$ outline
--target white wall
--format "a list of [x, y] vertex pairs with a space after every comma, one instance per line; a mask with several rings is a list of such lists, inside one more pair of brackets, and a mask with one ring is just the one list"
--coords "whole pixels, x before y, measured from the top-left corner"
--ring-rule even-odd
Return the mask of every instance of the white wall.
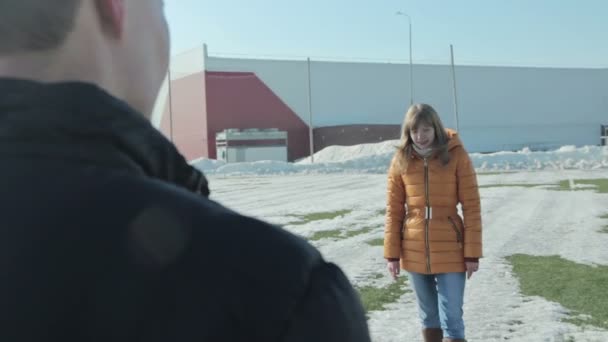
[[264, 147], [228, 147], [226, 153], [226, 162], [249, 162], [266, 160], [281, 161], [287, 162], [287, 146], [266, 146]]
[[[608, 124], [608, 69], [578, 69], [456, 66], [458, 93], [460, 131], [467, 147], [472, 151], [489, 151], [521, 148], [527, 146], [534, 148], [550, 148], [570, 144], [578, 145], [599, 144], [600, 124]], [[311, 66], [313, 127], [350, 124], [400, 124], [410, 101], [409, 80], [409, 64], [327, 62], [312, 61]], [[207, 71], [253, 71], [306, 122], [308, 122], [307, 75], [307, 61], [250, 60], [209, 57], [207, 61]], [[428, 102], [438, 110], [446, 126], [455, 127], [452, 91], [451, 70], [448, 65], [414, 65], [414, 102]]]
[[169, 69], [157, 96], [151, 117], [152, 124], [155, 128], [160, 129], [162, 118], [166, 108], [169, 97], [169, 75], [171, 80], [175, 80], [205, 71], [206, 46], [203, 45], [170, 57]]
[[156, 129], [160, 129], [163, 116], [168, 99], [169, 89], [168, 85], [169, 83], [168, 76], [166, 76], [159, 90], [153, 109], [150, 119], [151, 123]]

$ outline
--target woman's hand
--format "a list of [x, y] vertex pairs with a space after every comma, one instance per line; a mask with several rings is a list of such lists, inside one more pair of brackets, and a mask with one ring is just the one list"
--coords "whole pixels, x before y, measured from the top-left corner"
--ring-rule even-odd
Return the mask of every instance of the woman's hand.
[[470, 279], [473, 273], [478, 271], [479, 267], [479, 262], [465, 262], [465, 264], [467, 275], [467, 279]]
[[387, 264], [390, 275], [392, 276], [394, 280], [396, 280], [400, 273], [400, 265], [399, 261], [388, 261]]

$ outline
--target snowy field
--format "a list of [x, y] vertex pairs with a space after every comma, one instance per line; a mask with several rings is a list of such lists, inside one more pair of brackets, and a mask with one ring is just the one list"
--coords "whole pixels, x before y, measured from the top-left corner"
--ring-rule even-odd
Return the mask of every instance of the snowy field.
[[[557, 255], [579, 263], [608, 265], [608, 235], [597, 232], [607, 223], [598, 217], [608, 212], [608, 194], [597, 193], [592, 189], [580, 189], [574, 180], [608, 178], [608, 148], [592, 147], [577, 148], [565, 147], [557, 151], [545, 152], [521, 151], [472, 156], [479, 173], [484, 231], [484, 257], [481, 261], [480, 269], [467, 284], [465, 303], [465, 321], [468, 341], [608, 341], [608, 331], [588, 327], [582, 328], [563, 321], [568, 312], [558, 304], [539, 297], [526, 297], [521, 294], [518, 282], [504, 257], [517, 253], [536, 255]], [[385, 173], [393, 142], [364, 145], [345, 148], [333, 147], [319, 152], [315, 157], [315, 165], [304, 160], [294, 164], [272, 162], [226, 165], [215, 161], [201, 160], [195, 164], [207, 172], [210, 181], [212, 198], [240, 212], [282, 225], [288, 230], [305, 237], [311, 237], [315, 232], [336, 230], [359, 233], [349, 237], [327, 238], [312, 242], [323, 254], [325, 258], [339, 265], [354, 284], [384, 286], [391, 282], [383, 259], [381, 246], [371, 246], [365, 242], [383, 237], [386, 177]], [[374, 342], [405, 341], [418, 341], [421, 337], [413, 293], [406, 293], [396, 302], [386, 306], [386, 310], [370, 312], [369, 325]], [[344, 210], [344, 216], [296, 224], [300, 215]], [[554, 184], [569, 179], [573, 191], [554, 191], [550, 185], [530, 187], [496, 186], [502, 184]]]

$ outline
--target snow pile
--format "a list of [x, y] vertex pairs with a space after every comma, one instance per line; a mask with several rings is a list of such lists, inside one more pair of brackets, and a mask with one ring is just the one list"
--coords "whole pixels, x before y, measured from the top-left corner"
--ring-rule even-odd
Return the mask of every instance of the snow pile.
[[222, 161], [215, 160], [213, 159], [202, 158], [194, 160], [189, 163], [194, 166], [200, 170], [204, 172], [207, 172], [215, 170], [221, 166], [225, 165], [226, 163]]
[[[388, 140], [377, 143], [372, 143], [349, 146], [329, 146], [314, 154], [314, 162], [328, 163], [333, 162], [341, 162], [366, 157], [371, 157], [384, 154], [393, 154], [400, 142], [399, 140]], [[299, 164], [305, 164], [310, 163], [310, 157], [307, 157], [297, 163]]]
[[564, 146], [557, 150], [551, 151], [531, 151], [526, 148], [520, 151], [514, 152], [500, 152], [489, 154], [471, 154], [475, 167], [479, 170], [483, 171], [492, 170], [498, 171], [511, 170], [549, 170], [578, 169], [582, 170], [608, 168], [608, 147], [604, 146], [586, 146], [578, 148], [574, 146]]
[[[330, 146], [314, 154], [314, 164], [307, 157], [295, 163], [272, 161], [265, 161], [241, 163], [228, 163], [203, 158], [192, 162], [194, 166], [208, 174], [241, 175], [251, 174], [258, 175], [306, 173], [385, 173], [399, 141], [395, 139], [378, 143], [349, 146]], [[471, 153], [471, 159], [478, 172], [494, 171], [535, 170], [556, 170], [575, 169], [584, 170], [608, 168], [608, 146], [586, 146], [582, 147], [564, 146], [557, 150], [551, 151], [532, 151], [527, 148], [514, 152], [506, 151], [487, 154]]]

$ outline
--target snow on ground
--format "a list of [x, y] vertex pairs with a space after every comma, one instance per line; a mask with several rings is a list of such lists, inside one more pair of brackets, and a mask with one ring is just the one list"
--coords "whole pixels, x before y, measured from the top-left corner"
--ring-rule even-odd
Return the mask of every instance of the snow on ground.
[[[276, 161], [265, 161], [227, 164], [221, 161], [202, 159], [197, 160], [191, 163], [208, 174], [239, 175], [282, 174], [305, 173], [372, 173], [381, 174], [385, 173], [399, 140], [393, 140], [372, 144], [365, 144], [353, 146], [330, 146], [314, 154], [314, 163], [310, 163], [310, 158], [305, 158], [295, 163], [291, 163]], [[540, 151], [531, 151], [526, 148], [520, 151], [512, 152], [500, 152], [488, 154], [472, 153], [471, 158], [478, 172], [521, 170], [538, 170], [593, 169], [608, 168], [608, 146], [587, 146], [581, 147], [565, 146], [557, 150], [544, 152]]]
[[[608, 235], [597, 232], [606, 223], [597, 217], [608, 212], [608, 195], [595, 193], [592, 189], [581, 191], [554, 191], [548, 186], [531, 187], [481, 187], [482, 214], [484, 225], [484, 257], [481, 261], [481, 270], [468, 282], [464, 307], [468, 341], [579, 341], [608, 341], [608, 331], [592, 328], [581, 328], [562, 321], [567, 312], [562, 306], [539, 297], [524, 297], [519, 290], [519, 285], [504, 257], [517, 253], [537, 255], [559, 255], [575, 262], [608, 265]], [[313, 243], [327, 259], [339, 265], [354, 284], [389, 284], [390, 280], [382, 254], [382, 247], [367, 245], [366, 241], [383, 237], [383, 231], [386, 178], [378, 163], [376, 172], [369, 172], [369, 168], [355, 169], [343, 167], [354, 160], [373, 160], [377, 155], [364, 145], [341, 154], [338, 147], [319, 154], [318, 160], [325, 162], [303, 172], [299, 167], [312, 166], [303, 161], [299, 164], [288, 164], [296, 170], [286, 172], [278, 163], [266, 163], [266, 167], [251, 165], [211, 165], [210, 181], [212, 198], [240, 212], [279, 224], [296, 234], [309, 236], [315, 232], [338, 229], [352, 231], [369, 228], [366, 233], [345, 239], [324, 239]], [[608, 178], [608, 149], [596, 147], [574, 148], [569, 147], [551, 152], [503, 152], [491, 155], [473, 155], [477, 168], [504, 170], [523, 170], [518, 172], [500, 172], [479, 175], [479, 185], [512, 184], [551, 184], [566, 180]], [[406, 292], [396, 303], [388, 305], [386, 310], [370, 313], [369, 325], [374, 342], [421, 340], [414, 295]], [[335, 211], [350, 210], [345, 216], [297, 225], [292, 224], [300, 214]], [[378, 273], [383, 275], [382, 279], [371, 280]]]

